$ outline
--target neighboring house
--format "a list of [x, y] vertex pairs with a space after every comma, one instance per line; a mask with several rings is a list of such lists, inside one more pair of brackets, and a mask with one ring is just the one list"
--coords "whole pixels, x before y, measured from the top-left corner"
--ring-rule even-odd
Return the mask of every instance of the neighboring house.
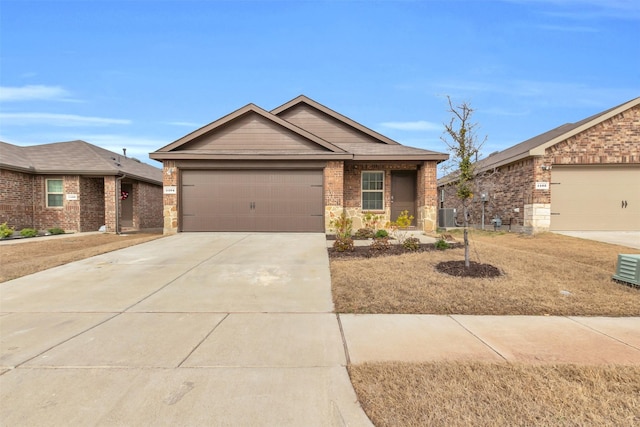
[[447, 154], [404, 146], [304, 96], [300, 96], [269, 112], [250, 104], [181, 138], [151, 154], [151, 158], [162, 161], [164, 168], [164, 233], [175, 233], [179, 231], [289, 231], [328, 232], [330, 221], [344, 212], [354, 220], [354, 230], [362, 226], [362, 217], [367, 213], [379, 215], [382, 223], [396, 218], [402, 210], [408, 210], [416, 219], [415, 224], [421, 230], [432, 230], [436, 227], [437, 191], [436, 165], [448, 158]]
[[[483, 159], [474, 164], [477, 172], [488, 177], [479, 179], [472, 203], [472, 223], [481, 224], [481, 211], [484, 204], [485, 224], [491, 225], [491, 218], [499, 217], [505, 225], [510, 223], [515, 229], [531, 233], [547, 231], [591, 230], [608, 231], [640, 231], [640, 97], [630, 101], [575, 123], [566, 124]], [[455, 196], [455, 190], [451, 184], [455, 182], [455, 174], [451, 174], [439, 180], [440, 208], [449, 208], [440, 215], [442, 220], [455, 208], [461, 222], [460, 203]]]
[[122, 229], [149, 229], [162, 227], [162, 170], [82, 141], [73, 141], [22, 147], [0, 141], [0, 224], [5, 222], [13, 229], [32, 228], [43, 230], [58, 227], [70, 232], [98, 231], [104, 224], [108, 232], [116, 232]]

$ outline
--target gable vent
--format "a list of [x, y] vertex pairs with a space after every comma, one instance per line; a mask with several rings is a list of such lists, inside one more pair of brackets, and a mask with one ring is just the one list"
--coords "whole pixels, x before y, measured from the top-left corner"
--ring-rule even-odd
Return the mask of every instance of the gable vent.
[[640, 255], [628, 254], [619, 254], [616, 272], [613, 276], [614, 280], [625, 282], [636, 286], [640, 286]]

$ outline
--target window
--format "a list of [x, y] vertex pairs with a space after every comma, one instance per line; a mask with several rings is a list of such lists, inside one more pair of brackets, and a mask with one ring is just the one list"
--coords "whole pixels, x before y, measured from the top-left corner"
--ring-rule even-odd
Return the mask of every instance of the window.
[[383, 204], [384, 194], [384, 172], [376, 172], [362, 172], [362, 210], [383, 210], [384, 208]]
[[47, 203], [47, 207], [63, 207], [63, 179], [46, 179]]

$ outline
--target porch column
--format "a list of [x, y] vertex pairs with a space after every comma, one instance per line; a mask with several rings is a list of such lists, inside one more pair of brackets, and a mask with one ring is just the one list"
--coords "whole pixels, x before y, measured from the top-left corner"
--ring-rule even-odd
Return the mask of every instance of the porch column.
[[104, 176], [104, 204], [105, 214], [104, 212], [106, 232], [117, 233], [117, 208], [116, 203], [119, 203], [119, 197], [115, 197], [119, 192], [119, 188], [120, 181], [117, 181], [115, 176]]
[[[163, 165], [163, 213], [164, 221], [163, 232], [165, 235], [170, 234], [176, 234], [178, 231], [178, 202], [177, 188], [178, 182], [178, 171], [174, 161], [170, 161], [164, 160]], [[177, 190], [164, 192], [167, 188], [171, 189], [172, 188]]]
[[433, 161], [426, 161], [419, 167], [417, 181], [418, 205], [417, 224], [419, 229], [425, 231], [435, 231], [437, 227], [437, 204], [438, 200], [437, 191], [437, 162]]
[[344, 161], [328, 161], [324, 171], [324, 187], [325, 221], [325, 231], [329, 233], [330, 229], [329, 223], [332, 219], [342, 214], [344, 207]]

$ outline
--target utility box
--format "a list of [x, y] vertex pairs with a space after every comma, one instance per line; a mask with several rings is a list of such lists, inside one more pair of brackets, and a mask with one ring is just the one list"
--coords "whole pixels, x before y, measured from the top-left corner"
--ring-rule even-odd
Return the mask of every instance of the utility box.
[[456, 227], [455, 221], [456, 213], [456, 209], [452, 208], [442, 208], [444, 209], [439, 209], [438, 214], [438, 228], [449, 228]]
[[615, 280], [627, 283], [636, 286], [640, 286], [640, 254], [619, 254], [616, 271], [612, 278]]

